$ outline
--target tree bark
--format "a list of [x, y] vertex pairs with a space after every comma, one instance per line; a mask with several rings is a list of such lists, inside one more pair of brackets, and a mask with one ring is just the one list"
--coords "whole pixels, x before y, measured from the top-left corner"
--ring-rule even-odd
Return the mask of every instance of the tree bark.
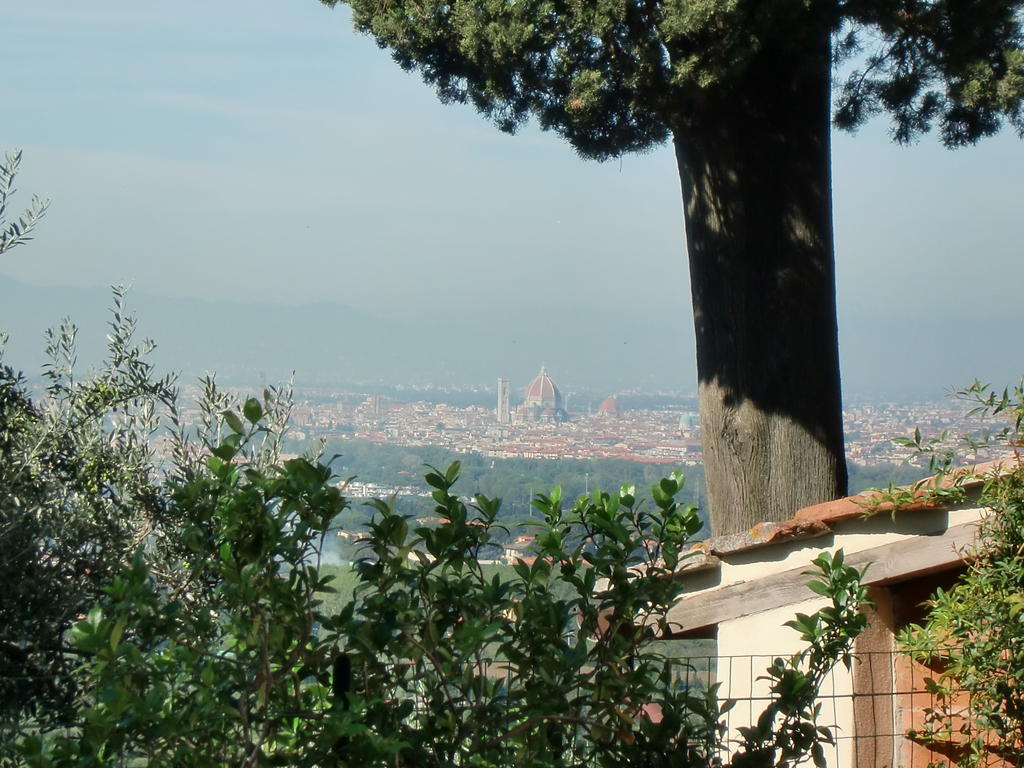
[[766, 52], [735, 87], [714, 89], [715, 96], [691, 106], [695, 118], [674, 133], [683, 197], [695, 324], [702, 437], [712, 531], [716, 535], [747, 530], [759, 522], [786, 520], [803, 506], [845, 495], [847, 478], [842, 427], [831, 210], [830, 137], [830, 74], [827, 31], [823, 36], [825, 51], [795, 56], [790, 42], [785, 54]]

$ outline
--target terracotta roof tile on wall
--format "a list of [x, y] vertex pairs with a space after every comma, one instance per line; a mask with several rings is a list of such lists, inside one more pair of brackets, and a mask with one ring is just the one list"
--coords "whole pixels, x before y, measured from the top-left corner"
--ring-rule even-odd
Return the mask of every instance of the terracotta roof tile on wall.
[[[712, 555], [731, 554], [789, 540], [815, 537], [829, 533], [836, 524], [848, 520], [868, 517], [873, 514], [891, 512], [893, 507], [890, 502], [880, 502], [879, 493], [871, 491], [805, 507], [797, 511], [793, 517], [785, 521], [760, 523], [747, 531], [714, 537], [695, 544], [693, 550]], [[940, 487], [949, 488], [958, 482], [964, 489], [975, 488], [985, 483], [985, 478], [1019, 469], [1022, 465], [1021, 457], [1014, 459], [1002, 459], [975, 465], [941, 476]], [[936, 481], [934, 476], [906, 488], [914, 491], [917, 500], [900, 507], [900, 512], [908, 512], [932, 510], [945, 506], [942, 502], [928, 499], [927, 488]]]

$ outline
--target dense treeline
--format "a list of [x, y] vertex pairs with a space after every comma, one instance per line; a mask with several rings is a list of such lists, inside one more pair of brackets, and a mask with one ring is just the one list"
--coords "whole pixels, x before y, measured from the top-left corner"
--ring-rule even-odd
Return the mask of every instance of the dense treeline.
[[[673, 467], [669, 465], [606, 459], [602, 460], [563, 459], [558, 461], [531, 459], [503, 459], [486, 457], [479, 454], [462, 454], [437, 446], [404, 446], [374, 443], [362, 440], [332, 440], [326, 445], [325, 456], [336, 456], [332, 465], [340, 477], [355, 477], [364, 482], [423, 487], [422, 476], [425, 465], [441, 467], [458, 460], [462, 466], [460, 481], [456, 490], [465, 495], [482, 494], [503, 499], [502, 518], [518, 520], [531, 515], [529, 501], [533, 495], [561, 486], [564, 498], [574, 498], [596, 488], [615, 490], [623, 483], [634, 483], [642, 493]], [[867, 467], [850, 463], [851, 493], [875, 487], [909, 483], [921, 478], [925, 473], [921, 468], [899, 464]], [[686, 482], [679, 495], [681, 501], [702, 507], [705, 491], [703, 466], [684, 467]], [[403, 510], [415, 514], [429, 514], [433, 502], [426, 498], [400, 500]], [[351, 510], [348, 515], [354, 522], [363, 515], [357, 510]]]
[[848, 461], [849, 479], [849, 490], [852, 495], [873, 488], [886, 488], [890, 485], [906, 485], [921, 479], [929, 474], [926, 468], [905, 463], [865, 466]]
[[[545, 491], [556, 485], [561, 486], [565, 497], [572, 498], [596, 487], [615, 489], [624, 482], [645, 486], [662, 477], [671, 466], [616, 460], [588, 460], [566, 459], [555, 461], [539, 459], [498, 459], [471, 453], [465, 454], [434, 446], [401, 446], [373, 443], [360, 440], [330, 441], [326, 447], [326, 456], [338, 455], [334, 466], [341, 476], [357, 475], [360, 480], [398, 485], [419, 484], [424, 465], [444, 466], [454, 460], [461, 461], [462, 469], [458, 490], [465, 494], [482, 493], [489, 496], [501, 496], [507, 503], [526, 502], [532, 487], [534, 492]], [[683, 498], [692, 503], [698, 502], [703, 489], [703, 473], [700, 467], [687, 468]]]
[[[562, 460], [498, 459], [475, 454], [462, 454], [438, 446], [401, 446], [357, 440], [331, 440], [325, 447], [325, 457], [336, 457], [331, 466], [341, 478], [355, 477], [362, 482], [409, 486], [427, 490], [422, 478], [425, 466], [444, 467], [455, 461], [461, 462], [460, 479], [455, 490], [466, 496], [479, 494], [503, 499], [500, 516], [508, 525], [532, 517], [534, 512], [529, 502], [537, 493], [545, 493], [555, 486], [561, 486], [564, 498], [572, 499], [597, 488], [615, 491], [624, 483], [634, 484], [647, 497], [651, 485], [674, 467], [663, 464], [647, 464], [618, 460]], [[704, 487], [702, 467], [685, 467], [686, 483], [679, 495], [680, 503], [700, 505]], [[399, 511], [419, 516], [432, 514], [433, 502], [425, 497], [401, 497], [395, 501]], [[372, 511], [366, 507], [356, 506], [341, 515], [337, 523], [343, 528], [359, 528]]]

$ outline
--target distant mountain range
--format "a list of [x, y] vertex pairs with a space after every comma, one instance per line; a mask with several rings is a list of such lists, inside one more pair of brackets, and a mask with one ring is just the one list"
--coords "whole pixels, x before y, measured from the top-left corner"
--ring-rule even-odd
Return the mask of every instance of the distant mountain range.
[[[565, 305], [542, 310], [499, 307], [481, 315], [462, 308], [457, 296], [439, 296], [436, 308], [411, 321], [388, 317], [386, 306], [375, 316], [334, 302], [295, 306], [165, 297], [129, 291], [128, 305], [138, 316], [140, 334], [157, 341], [156, 362], [164, 370], [179, 370], [185, 377], [216, 370], [224, 382], [256, 385], [263, 375], [269, 382], [284, 380], [295, 370], [297, 384], [309, 386], [369, 383], [493, 386], [499, 376], [509, 377], [514, 388], [524, 386], [544, 363], [563, 390], [592, 392], [659, 391], [693, 392], [696, 388], [691, 318], [673, 317], [662, 307], [633, 302], [631, 309], [568, 298]], [[966, 385], [976, 377], [1002, 386], [1016, 382], [1024, 370], [1024, 308], [997, 309], [979, 304], [969, 308], [933, 307], [926, 312], [850, 312], [840, 317], [844, 394], [851, 398], [888, 399], [937, 398], [952, 385]], [[80, 361], [87, 367], [101, 358], [111, 296], [108, 290], [28, 285], [0, 275], [0, 328], [11, 333], [5, 359], [32, 376], [43, 360], [43, 330], [69, 315], [80, 328]]]
[[[214, 370], [226, 381], [257, 382], [262, 374], [270, 381], [281, 380], [295, 371], [297, 383], [309, 385], [382, 381], [393, 384], [493, 385], [500, 375], [511, 379], [514, 386], [525, 386], [544, 362], [560, 385], [579, 388], [595, 387], [608, 393], [639, 386], [647, 391], [695, 389], [692, 356], [685, 341], [677, 338], [673, 355], [662, 353], [667, 341], [642, 328], [640, 321], [578, 311], [570, 323], [550, 319], [555, 313], [506, 313], [499, 309], [485, 317], [452, 317], [441, 308], [414, 322], [402, 321], [327, 302], [298, 306], [163, 297], [128, 291], [127, 302], [138, 318], [139, 334], [157, 341], [155, 359], [163, 369], [178, 370], [187, 376]], [[32, 373], [43, 360], [43, 331], [68, 316], [79, 326], [80, 360], [87, 364], [98, 361], [103, 352], [111, 297], [110, 291], [28, 285], [0, 275], [0, 328], [9, 331], [8, 362]]]

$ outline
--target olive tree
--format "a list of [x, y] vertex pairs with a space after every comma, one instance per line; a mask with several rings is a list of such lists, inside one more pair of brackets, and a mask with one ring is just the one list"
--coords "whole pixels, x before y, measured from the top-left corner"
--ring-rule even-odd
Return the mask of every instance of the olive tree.
[[7, 222], [7, 209], [11, 196], [15, 193], [14, 183], [22, 157], [21, 150], [7, 154], [0, 166], [0, 255], [16, 246], [31, 240], [30, 234], [39, 220], [45, 213], [50, 201], [35, 196], [31, 199], [29, 207], [14, 221]]

